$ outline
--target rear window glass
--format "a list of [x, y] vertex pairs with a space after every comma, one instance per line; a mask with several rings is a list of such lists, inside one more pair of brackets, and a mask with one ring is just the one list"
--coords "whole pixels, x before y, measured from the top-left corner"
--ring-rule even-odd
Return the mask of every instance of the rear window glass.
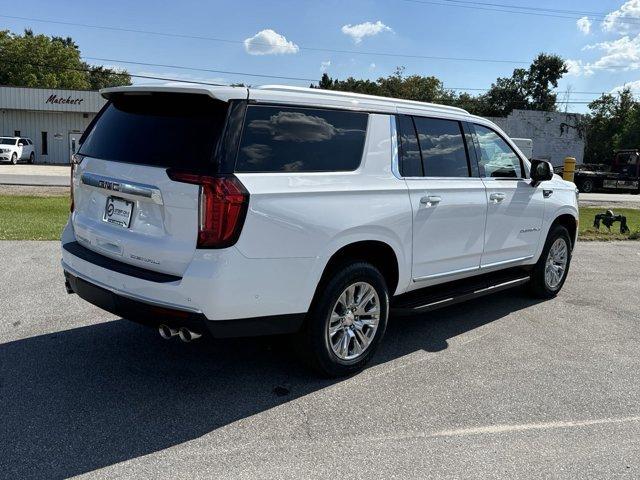
[[236, 164], [236, 172], [300, 172], [353, 171], [360, 165], [364, 147], [368, 117], [367, 113], [313, 109], [259, 106], [250, 106], [247, 110], [242, 138]]
[[469, 177], [469, 171], [466, 150], [459, 122], [450, 120], [414, 117], [423, 159], [424, 175], [428, 177]]
[[213, 152], [222, 132], [228, 104], [213, 99], [205, 95], [152, 93], [141, 95], [115, 95], [103, 111], [83, 140], [79, 153], [100, 159], [165, 167], [201, 168], [213, 164]]

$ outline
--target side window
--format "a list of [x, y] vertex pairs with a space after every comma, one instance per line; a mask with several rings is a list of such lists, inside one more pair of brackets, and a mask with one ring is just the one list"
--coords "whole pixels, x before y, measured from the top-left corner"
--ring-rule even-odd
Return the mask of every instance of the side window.
[[413, 120], [410, 116], [400, 115], [396, 117], [397, 121], [397, 125], [400, 148], [400, 174], [404, 177], [416, 177], [423, 176], [422, 163], [422, 159], [420, 151], [416, 132]]
[[480, 172], [480, 176], [484, 177], [505, 178], [522, 178], [522, 169], [520, 159], [506, 142], [497, 133], [490, 129], [476, 124], [474, 126], [479, 145], [478, 154], [478, 160]]
[[236, 166], [237, 172], [312, 172], [335, 171], [353, 171], [360, 165], [364, 148], [368, 118], [367, 113], [332, 110], [260, 106], [250, 106], [247, 110]]
[[425, 177], [469, 177], [470, 175], [466, 149], [460, 124], [458, 121], [419, 117], [414, 117], [417, 132], [422, 155], [424, 173]]

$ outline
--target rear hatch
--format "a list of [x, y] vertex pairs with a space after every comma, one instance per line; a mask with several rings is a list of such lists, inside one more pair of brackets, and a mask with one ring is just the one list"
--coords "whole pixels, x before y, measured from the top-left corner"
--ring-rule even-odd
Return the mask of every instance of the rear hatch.
[[229, 104], [204, 94], [131, 91], [112, 94], [108, 103], [83, 138], [73, 173], [73, 205], [72, 221], [77, 241], [85, 247], [110, 258], [151, 270], [181, 276], [193, 257], [198, 242], [200, 185], [172, 180], [167, 172], [180, 171], [216, 173], [215, 151], [222, 134]]

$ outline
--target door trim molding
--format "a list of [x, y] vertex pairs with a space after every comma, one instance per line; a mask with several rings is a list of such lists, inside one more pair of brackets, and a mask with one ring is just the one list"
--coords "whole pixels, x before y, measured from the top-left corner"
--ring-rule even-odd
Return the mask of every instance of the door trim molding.
[[510, 264], [528, 260], [534, 258], [534, 255], [529, 255], [527, 256], [521, 257], [513, 259], [495, 262], [487, 264], [481, 264], [479, 268], [482, 269], [492, 268], [494, 267], [508, 265]]
[[446, 277], [469, 272], [477, 271], [500, 266], [506, 266], [511, 264], [529, 260], [535, 257], [533, 255], [521, 257], [487, 264], [471, 267], [435, 274], [412, 278], [414, 283]]
[[470, 272], [477, 271], [481, 268], [478, 266], [474, 266], [456, 270], [435, 274], [418, 277], [413, 278], [413, 282], [416, 283], [428, 280], [440, 278], [453, 275]]

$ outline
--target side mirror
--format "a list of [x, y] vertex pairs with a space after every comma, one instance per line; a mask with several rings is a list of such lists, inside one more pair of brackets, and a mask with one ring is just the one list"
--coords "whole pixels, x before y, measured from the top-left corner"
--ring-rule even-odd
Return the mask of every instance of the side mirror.
[[551, 180], [554, 174], [553, 172], [553, 168], [550, 162], [542, 160], [531, 159], [531, 186], [536, 187], [540, 182]]

